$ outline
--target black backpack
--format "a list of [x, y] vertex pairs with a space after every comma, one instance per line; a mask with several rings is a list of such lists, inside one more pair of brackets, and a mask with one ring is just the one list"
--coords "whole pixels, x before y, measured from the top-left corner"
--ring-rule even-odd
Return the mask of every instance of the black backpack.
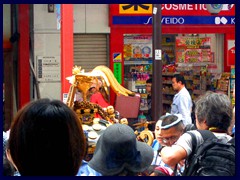
[[191, 130], [196, 130], [197, 129], [195, 125], [193, 124], [187, 124], [184, 129], [184, 133]]
[[235, 174], [235, 143], [234, 143], [230, 140], [229, 142], [225, 143], [219, 142], [218, 138], [210, 131], [206, 130], [198, 130], [201, 134], [203, 138], [204, 142], [196, 148], [197, 141], [196, 138], [194, 134], [190, 132], [186, 132], [191, 135], [192, 139], [193, 146], [193, 150], [191, 154], [188, 158], [185, 163], [185, 169], [183, 173], [183, 176], [234, 176]]

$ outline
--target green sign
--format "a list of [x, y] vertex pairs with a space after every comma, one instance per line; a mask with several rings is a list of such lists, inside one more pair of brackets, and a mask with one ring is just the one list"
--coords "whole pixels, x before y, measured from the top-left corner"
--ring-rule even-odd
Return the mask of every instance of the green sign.
[[121, 63], [115, 63], [113, 64], [114, 66], [113, 65], [114, 75], [117, 80], [121, 85], [122, 81], [122, 67]]

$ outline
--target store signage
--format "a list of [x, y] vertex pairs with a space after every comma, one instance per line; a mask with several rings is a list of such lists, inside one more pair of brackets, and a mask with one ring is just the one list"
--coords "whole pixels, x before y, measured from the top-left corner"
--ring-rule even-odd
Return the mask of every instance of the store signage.
[[235, 65], [235, 40], [228, 40], [228, 47], [227, 60], [227, 64], [228, 66]]
[[152, 12], [152, 5], [150, 4], [120, 4], [119, 7], [119, 14], [151, 14]]
[[[162, 6], [161, 10], [162, 18], [162, 24], [165, 25], [235, 25], [235, 4], [222, 4], [222, 10], [216, 15], [212, 15], [207, 9], [206, 4], [161, 4]], [[114, 4], [110, 5], [111, 9], [112, 23], [114, 25], [152, 25], [152, 15], [153, 11], [152, 4]]]
[[122, 64], [120, 63], [114, 63], [113, 66], [114, 75], [120, 85], [122, 82]]
[[[235, 25], [235, 16], [188, 16], [162, 16], [162, 18], [161, 23], [164, 25], [195, 25]], [[114, 16], [113, 19], [113, 24], [116, 25], [126, 24], [133, 25], [151, 25], [152, 23], [152, 17], [150, 16]]]
[[113, 53], [113, 62], [122, 62], [122, 53]]
[[[162, 13], [162, 15], [171, 15], [176, 16], [180, 15], [185, 16], [194, 16], [192, 15], [198, 16], [196, 15], [203, 16], [209, 16], [210, 12], [207, 9], [206, 4], [162, 4], [162, 9], [161, 7]], [[119, 4], [119, 6], [115, 8], [119, 8], [119, 15], [124, 14], [152, 14], [152, 4]], [[221, 4], [222, 8], [222, 10], [218, 13], [221, 15], [235, 15], [235, 4]]]
[[[127, 34], [124, 38], [124, 59], [127, 60], [131, 59], [132, 58], [147, 58], [152, 57], [152, 36], [148, 35], [143, 35], [127, 36]], [[126, 63], [126, 62], [127, 61], [123, 62]]]
[[176, 61], [179, 63], [192, 63], [209, 62], [213, 62], [213, 54], [211, 51], [211, 38], [209, 37], [197, 38], [199, 37], [176, 37]]
[[61, 67], [60, 56], [37, 56], [37, 77], [38, 81], [43, 82], [60, 82], [61, 78]]
[[212, 15], [217, 14], [222, 10], [223, 6], [223, 4], [206, 4], [206, 7], [207, 9]]
[[68, 93], [63, 93], [63, 100], [62, 100], [66, 105], [67, 101]]
[[155, 60], [162, 60], [162, 51], [160, 49], [156, 49], [155, 52]]

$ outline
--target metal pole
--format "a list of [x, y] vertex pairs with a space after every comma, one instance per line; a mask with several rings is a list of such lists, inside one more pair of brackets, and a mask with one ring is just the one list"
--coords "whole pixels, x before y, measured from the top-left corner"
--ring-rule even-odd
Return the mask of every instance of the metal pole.
[[152, 24], [153, 28], [153, 74], [152, 93], [152, 105], [151, 103], [152, 109], [152, 113], [153, 121], [157, 121], [162, 114], [163, 114], [162, 95], [162, 38], [161, 21], [162, 17], [161, 10], [161, 4], [153, 4]]

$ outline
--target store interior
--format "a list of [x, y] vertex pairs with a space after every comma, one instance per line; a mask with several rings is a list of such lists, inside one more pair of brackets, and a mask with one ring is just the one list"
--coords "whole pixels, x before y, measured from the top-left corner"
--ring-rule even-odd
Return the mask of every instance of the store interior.
[[[169, 112], [173, 97], [175, 93], [172, 87], [171, 79], [175, 72], [184, 75], [186, 82], [186, 87], [189, 91], [193, 101], [202, 94], [209, 90], [212, 91], [226, 93], [231, 99], [234, 106], [235, 100], [232, 95], [235, 82], [235, 66], [231, 66], [231, 72], [223, 72], [224, 60], [223, 53], [223, 44], [220, 45], [218, 42], [222, 41], [224, 37], [223, 34], [162, 34], [162, 63], [163, 105], [163, 113]], [[152, 36], [149, 34], [124, 34], [124, 41], [124, 86], [128, 89], [141, 94], [140, 113], [147, 111], [147, 103], [146, 80], [152, 77], [153, 62], [152, 53]]]

